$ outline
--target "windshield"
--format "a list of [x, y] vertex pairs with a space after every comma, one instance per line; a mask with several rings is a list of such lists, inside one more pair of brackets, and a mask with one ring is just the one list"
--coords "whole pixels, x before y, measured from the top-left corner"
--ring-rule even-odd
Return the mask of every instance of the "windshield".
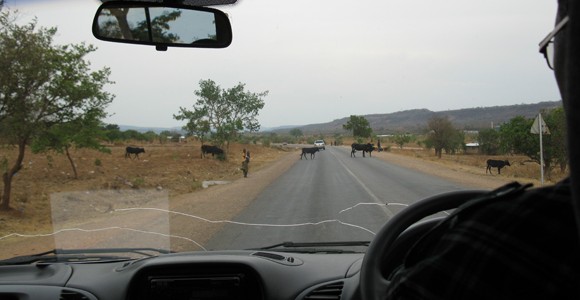
[[[568, 176], [562, 106], [555, 81], [537, 50], [537, 43], [554, 23], [555, 7], [551, 1], [412, 1], [301, 1], [241, 0], [237, 4], [215, 7], [226, 12], [232, 24], [233, 40], [225, 49], [170, 48], [161, 52], [150, 46], [104, 42], [92, 37], [91, 24], [100, 1], [3, 1], [0, 49], [0, 170], [3, 180], [0, 186], [0, 255], [2, 259], [60, 249], [152, 248], [179, 252], [261, 248], [287, 242], [285, 251], [316, 249], [323, 251], [365, 251], [367, 243], [390, 218], [420, 199], [447, 192], [470, 189], [489, 190], [515, 180], [539, 186], [553, 184]], [[159, 38], [173, 39], [168, 27], [186, 14], [158, 10], [154, 16], [160, 29]], [[531, 130], [538, 121], [549, 129]]]

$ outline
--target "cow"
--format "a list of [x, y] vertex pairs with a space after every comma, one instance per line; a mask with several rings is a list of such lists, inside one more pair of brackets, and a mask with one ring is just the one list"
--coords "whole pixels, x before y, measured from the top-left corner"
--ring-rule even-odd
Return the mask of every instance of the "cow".
[[[126, 147], [125, 159], [126, 158], [130, 158], [134, 159], [135, 157], [138, 158], [139, 158], [139, 153], [145, 153], [145, 149], [144, 148], [134, 147]], [[131, 157], [131, 154], [134, 154], [134, 157]]]
[[220, 148], [216, 146], [210, 145], [202, 145], [201, 148], [201, 158], [204, 158], [206, 154], [211, 153], [212, 157], [214, 157], [214, 155], [223, 155], [224, 151]]
[[309, 148], [302, 148], [302, 152], [300, 158], [301, 160], [303, 156], [306, 160], [307, 159], [306, 154], [310, 154], [312, 160], [314, 158], [316, 151], [317, 153], [320, 149], [317, 147], [311, 147]]
[[486, 175], [489, 170], [490, 175], [492, 173], [491, 168], [497, 168], [498, 170], [498, 174], [500, 174], [501, 167], [502, 168], [506, 166], [511, 166], [508, 160], [497, 160], [489, 159], [488, 161], [487, 159]]
[[362, 151], [363, 153], [363, 157], [365, 157], [365, 152], [368, 152], [370, 157], [372, 157], [372, 151], [376, 149], [375, 148], [374, 145], [370, 143], [364, 144], [353, 143], [351, 146], [351, 157], [356, 157], [355, 154], [356, 151]]

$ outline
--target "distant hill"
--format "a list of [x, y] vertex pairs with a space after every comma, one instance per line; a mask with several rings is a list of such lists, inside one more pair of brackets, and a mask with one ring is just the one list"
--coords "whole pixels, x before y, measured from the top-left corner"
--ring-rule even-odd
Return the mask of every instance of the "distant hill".
[[150, 131], [157, 133], [155, 134], [159, 134], [164, 131], [168, 131], [172, 132], [183, 133], [183, 131], [181, 127], [162, 128], [163, 127], [144, 127], [125, 125], [118, 125], [120, 130], [123, 131], [130, 130], [134, 130], [138, 132], [143, 133]]
[[[542, 110], [547, 110], [563, 106], [561, 101], [554, 101], [552, 102], [542, 102], [534, 104], [525, 104], [504, 106], [484, 107], [434, 112], [427, 109], [416, 109], [384, 114], [377, 114], [363, 115], [369, 122], [374, 132], [378, 134], [391, 134], [403, 132], [418, 133], [425, 129], [427, 121], [434, 115], [446, 115], [458, 129], [475, 130], [485, 128], [489, 128], [506, 122], [516, 116], [523, 116], [527, 118], [533, 118]], [[284, 133], [293, 128], [297, 128], [301, 130], [306, 134], [322, 134], [343, 133], [347, 132], [341, 127], [349, 120], [349, 116], [326, 123], [280, 128], [272, 131], [280, 133]]]

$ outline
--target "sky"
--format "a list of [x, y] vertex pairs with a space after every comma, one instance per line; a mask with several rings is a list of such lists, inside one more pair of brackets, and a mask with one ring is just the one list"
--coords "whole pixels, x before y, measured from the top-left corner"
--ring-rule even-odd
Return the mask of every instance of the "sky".
[[64, 44], [85, 42], [96, 46], [98, 50], [87, 57], [95, 70], [107, 66], [111, 68], [111, 79], [115, 84], [106, 86], [106, 90], [116, 95], [105, 123], [147, 127], [182, 127], [186, 122], [173, 119], [181, 107], [191, 109], [197, 99], [193, 92], [199, 88], [199, 80], [212, 79], [223, 88], [230, 88], [241, 82], [252, 92], [270, 91], [258, 119], [263, 128], [328, 122], [351, 115], [386, 113], [422, 108], [438, 111], [466, 108], [529, 103], [560, 100], [554, 77], [538, 50], [538, 44], [554, 27], [556, 0], [413, 0], [359, 0], [355, 1], [333, 0], [240, 0], [236, 5], [219, 7], [230, 17], [233, 29], [233, 43], [226, 49], [171, 48], [165, 52], [157, 52], [154, 47], [104, 42], [92, 37], [91, 22], [99, 3], [95, 0], [30, 1], [8, 0], [6, 6], [20, 11], [22, 22], [36, 16], [40, 25], [59, 27], [55, 43]]

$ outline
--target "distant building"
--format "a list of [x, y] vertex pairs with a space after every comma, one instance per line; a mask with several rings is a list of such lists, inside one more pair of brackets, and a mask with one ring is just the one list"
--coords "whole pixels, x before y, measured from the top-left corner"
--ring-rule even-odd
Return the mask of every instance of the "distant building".
[[478, 154], [479, 152], [479, 143], [477, 142], [473, 142], [469, 143], [466, 143], [465, 146], [465, 154]]

